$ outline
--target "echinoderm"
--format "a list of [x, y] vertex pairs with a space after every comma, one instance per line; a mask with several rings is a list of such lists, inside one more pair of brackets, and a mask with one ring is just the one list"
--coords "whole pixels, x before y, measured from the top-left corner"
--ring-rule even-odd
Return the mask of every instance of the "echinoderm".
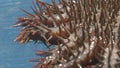
[[[15, 41], [21, 42], [20, 43], [20, 44], [29, 42], [29, 40], [32, 40], [36, 42], [40, 42], [41, 41], [45, 43], [48, 48], [48, 50], [42, 51], [44, 50], [40, 50], [35, 53], [40, 56], [43, 56], [38, 59], [34, 60], [30, 60], [37, 63], [34, 67], [35, 68], [120, 68], [120, 0], [59, 0], [59, 2], [56, 2], [56, 0], [52, 0], [52, 3], [46, 3], [39, 0], [36, 0], [36, 2], [33, 2], [33, 6], [32, 9], [34, 13], [31, 13], [23, 9], [22, 9], [27, 15], [26, 17], [22, 17], [17, 19], [17, 23], [13, 26], [16, 27], [21, 26], [22, 28], [19, 35], [16, 37]], [[52, 49], [48, 47], [53, 46]]]

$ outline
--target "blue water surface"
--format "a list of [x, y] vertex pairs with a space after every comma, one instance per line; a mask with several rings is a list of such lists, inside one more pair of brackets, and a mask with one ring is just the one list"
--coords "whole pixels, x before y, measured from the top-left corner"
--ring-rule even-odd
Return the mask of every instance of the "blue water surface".
[[[35, 48], [36, 49], [40, 49], [45, 50], [46, 48], [45, 46], [41, 46], [43, 45], [42, 43], [34, 44], [34, 42], [29, 42], [28, 44], [24, 44], [20, 45], [18, 42], [14, 42], [15, 37], [19, 34], [19, 29], [21, 28], [12, 28], [12, 27], [15, 23], [16, 22], [16, 18], [20, 17], [25, 16], [25, 12], [24, 14], [20, 9], [21, 8], [23, 8], [31, 12], [32, 12], [30, 6], [32, 6], [32, 0], [0, 0], [0, 68], [30, 68], [32, 67], [34, 63], [31, 63], [27, 61], [33, 58], [37, 58], [36, 57], [34, 53]], [[50, 2], [50, 0], [43, 0], [46, 2]]]

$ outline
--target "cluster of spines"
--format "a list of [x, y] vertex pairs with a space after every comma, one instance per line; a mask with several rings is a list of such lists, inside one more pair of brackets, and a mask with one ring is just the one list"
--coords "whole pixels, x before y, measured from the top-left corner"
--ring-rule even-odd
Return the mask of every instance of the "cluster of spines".
[[[47, 46], [52, 45], [55, 47], [47, 51], [37, 51], [37, 55], [44, 56], [44, 58], [42, 58], [38, 59], [38, 64], [34, 67], [41, 68], [51, 68], [49, 67], [56, 68], [60, 67], [65, 68], [78, 68], [83, 67], [94, 66], [97, 68], [119, 68], [120, 66], [119, 61], [120, 55], [119, 57], [120, 41], [120, 22], [119, 24], [120, 15], [119, 17], [120, 11], [120, 1], [118, 0], [70, 0], [68, 1], [62, 0], [58, 3], [57, 4], [55, 0], [52, 0], [52, 4], [45, 3], [37, 0], [36, 3], [37, 1], [37, 7], [33, 1], [34, 8], [32, 8], [35, 14], [32, 14], [24, 10], [23, 10], [26, 14], [27, 12], [27, 17], [20, 18], [19, 17], [18, 22], [15, 26], [19, 25], [23, 27], [20, 34], [16, 39], [16, 41], [20, 41], [20, 43], [24, 43], [27, 42], [32, 39], [32, 40], [37, 41], [41, 41], [47, 44]], [[112, 57], [116, 55], [116, 58]]]

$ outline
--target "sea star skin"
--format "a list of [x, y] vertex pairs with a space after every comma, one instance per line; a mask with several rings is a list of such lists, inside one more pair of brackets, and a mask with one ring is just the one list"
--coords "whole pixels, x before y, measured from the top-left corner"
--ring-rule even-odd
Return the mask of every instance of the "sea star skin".
[[15, 40], [15, 41], [19, 41], [22, 45], [22, 43], [26, 43], [30, 40], [32, 40], [37, 41], [35, 42], [41, 41], [45, 43], [47, 47], [51, 46], [55, 46], [54, 47], [46, 51], [42, 51], [42, 50], [36, 52], [36, 54], [40, 56], [44, 56], [44, 58], [42, 58], [32, 61], [39, 62], [33, 67], [38, 68], [84, 68], [88, 68], [93, 66], [97, 68], [118, 68], [120, 67], [119, 62], [120, 54], [119, 56], [120, 42], [120, 1], [118, 0], [87, 0], [89, 1], [83, 0], [69, 0], [71, 1], [66, 0], [62, 0], [58, 3], [57, 4], [55, 0], [52, 0], [52, 4], [47, 4], [47, 3], [36, 0], [37, 7], [33, 1], [34, 8], [31, 9], [35, 12], [32, 14], [22, 9], [27, 15], [28, 16], [19, 18], [17, 24], [13, 27], [21, 26], [23, 27], [20, 33]]

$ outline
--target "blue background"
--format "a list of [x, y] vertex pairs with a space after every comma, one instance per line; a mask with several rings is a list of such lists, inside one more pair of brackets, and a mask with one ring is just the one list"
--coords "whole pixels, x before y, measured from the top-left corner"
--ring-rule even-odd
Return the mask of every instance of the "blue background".
[[[24, 44], [20, 45], [18, 42], [14, 42], [15, 37], [19, 34], [19, 32], [20, 28], [12, 28], [12, 27], [15, 23], [16, 22], [16, 18], [20, 17], [25, 16], [25, 12], [24, 14], [20, 9], [21, 8], [23, 8], [31, 12], [32, 12], [30, 6], [32, 6], [32, 0], [0, 0], [0, 68], [30, 68], [32, 67], [34, 63], [28, 62], [28, 60], [38, 57], [36, 56], [35, 55], [34, 51], [35, 49], [39, 49], [43, 50], [47, 48], [41, 45], [44, 45], [41, 43], [34, 44], [34, 42], [29, 42], [28, 44]], [[43, 0], [46, 2], [51, 1], [49, 0]]]

